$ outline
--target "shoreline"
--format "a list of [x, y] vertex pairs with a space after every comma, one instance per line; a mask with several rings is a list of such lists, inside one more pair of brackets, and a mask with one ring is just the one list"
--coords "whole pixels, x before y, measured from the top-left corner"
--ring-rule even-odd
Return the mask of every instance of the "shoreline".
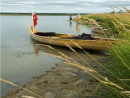
[[[76, 13], [37, 13], [38, 16], [70, 16], [71, 15], [76, 16], [78, 14]], [[0, 16], [32, 16], [32, 13], [0, 13]], [[84, 15], [89, 14], [91, 13], [81, 13], [81, 15]]]
[[[101, 96], [95, 94], [94, 91], [96, 90], [97, 86], [99, 83], [98, 81], [82, 70], [73, 66], [68, 65], [63, 63], [57, 63], [55, 67], [45, 72], [47, 73], [36, 76], [33, 77], [35, 80], [24, 85], [23, 87], [43, 97], [44, 98], [87, 98], [95, 98], [99, 97], [100, 98]], [[41, 98], [37, 96], [26, 91], [22, 89], [18, 89], [13, 91], [12, 91], [5, 96], [1, 97], [4, 98], [26, 98], [23, 96], [30, 96], [34, 98]], [[99, 65], [95, 64], [94, 61], [90, 60], [89, 59], [89, 63], [91, 63], [93, 67], [94, 68], [99, 70], [102, 71], [102, 70]], [[107, 89], [106, 88], [102, 86], [98, 87], [98, 89], [103, 90], [103, 91]], [[103, 62], [105, 63], [106, 58], [102, 57], [104, 58], [100, 57], [102, 63]]]

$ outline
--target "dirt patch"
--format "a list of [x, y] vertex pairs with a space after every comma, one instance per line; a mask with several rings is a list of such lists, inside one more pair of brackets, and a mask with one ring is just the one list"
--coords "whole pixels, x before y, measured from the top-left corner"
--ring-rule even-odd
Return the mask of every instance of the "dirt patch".
[[[92, 92], [97, 89], [97, 84], [98, 86], [99, 82], [88, 74], [82, 70], [72, 66], [62, 63], [58, 63], [55, 68], [53, 68], [50, 70], [46, 71], [46, 74], [42, 74], [38, 76], [34, 76], [35, 81], [33, 81], [23, 86], [25, 88], [43, 97], [44, 98], [97, 98], [97, 97], [101, 98], [101, 96], [100, 96], [95, 93]], [[18, 89], [18, 90], [12, 91], [5, 96], [1, 98], [41, 98], [33, 94], [22, 89]], [[102, 73], [104, 73], [104, 70], [95, 62], [91, 59], [90, 58], [85, 58], [87, 62], [92, 65], [93, 68]], [[105, 63], [107, 62], [107, 59], [103, 56], [98, 57], [98, 55], [95, 55], [95, 56], [100, 62]], [[106, 88], [102, 86], [101, 85], [98, 89], [102, 90], [102, 91], [106, 90]], [[86, 55], [83, 54], [82, 56], [84, 57], [84, 56], [86, 57]], [[79, 61], [80, 63], [84, 63], [80, 61]], [[27, 96], [31, 96], [32, 97], [27, 97]], [[75, 58], [76, 59], [78, 60], [79, 59]], [[84, 64], [83, 64], [84, 66], [86, 65]]]

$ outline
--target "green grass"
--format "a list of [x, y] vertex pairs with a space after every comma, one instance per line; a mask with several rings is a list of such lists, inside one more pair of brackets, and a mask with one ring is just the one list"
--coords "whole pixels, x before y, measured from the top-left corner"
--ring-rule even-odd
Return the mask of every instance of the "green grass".
[[[106, 66], [108, 70], [112, 72], [112, 74], [108, 72], [109, 73], [106, 73], [108, 79], [109, 79], [114, 83], [122, 87], [127, 91], [130, 91], [130, 13], [111, 13], [107, 14], [95, 14], [83, 15], [81, 20], [84, 21], [85, 17], [86, 19], [88, 18], [96, 20], [100, 18], [101, 18], [104, 20], [100, 22], [99, 23], [101, 27], [105, 27], [110, 28], [111, 33], [113, 34], [110, 34], [116, 38], [121, 40], [117, 42], [116, 45], [113, 45], [113, 48], [108, 51], [109, 52], [109, 56], [110, 60], [109, 64]], [[116, 88], [109, 85], [105, 86], [107, 87], [108, 86], [112, 88], [111, 90], [113, 93], [113, 94], [109, 92], [100, 93], [103, 95], [107, 93], [107, 97], [105, 98], [118, 98], [116, 97], [111, 97], [115, 95], [122, 98], [128, 98], [128, 96], [124, 94], [122, 94], [120, 90]]]
[[[110, 28], [111, 32], [114, 34], [119, 34], [120, 33], [120, 29], [121, 31], [125, 26], [125, 28], [130, 29], [130, 18], [129, 20], [130, 15], [125, 13], [115, 13], [117, 14], [112, 13], [110, 14], [90, 14], [81, 16], [84, 17], [80, 20], [85, 20], [85, 17], [87, 19], [88, 18], [96, 20], [100, 18], [104, 19], [100, 22], [98, 23], [102, 26], [100, 27], [105, 27]], [[126, 24], [122, 26], [122, 24], [119, 28], [118, 26], [116, 27], [115, 28], [115, 23], [117, 25], [118, 24], [121, 23]], [[125, 32], [126, 32], [126, 30], [122, 30]]]

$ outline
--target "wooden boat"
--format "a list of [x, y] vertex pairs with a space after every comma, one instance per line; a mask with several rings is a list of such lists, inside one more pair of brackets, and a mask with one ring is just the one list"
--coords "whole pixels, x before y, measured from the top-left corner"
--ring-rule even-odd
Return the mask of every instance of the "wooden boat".
[[[94, 50], [98, 50], [99, 51], [109, 49], [109, 47], [112, 47], [110, 46], [116, 42], [116, 40], [115, 39], [103, 38], [94, 37], [94, 39], [90, 39], [92, 40], [88, 39], [78, 38], [77, 35], [72, 35], [64, 34], [49, 32], [38, 32], [34, 33], [33, 27], [30, 26], [30, 33], [32, 38], [40, 42], [52, 45], [62, 46], [64, 47], [68, 47], [65, 44], [65, 43], [69, 45], [74, 48], [78, 48], [79, 47], [72, 42], [74, 42], [78, 44], [78, 45], [84, 49]], [[51, 35], [45, 35], [47, 34], [53, 34]]]

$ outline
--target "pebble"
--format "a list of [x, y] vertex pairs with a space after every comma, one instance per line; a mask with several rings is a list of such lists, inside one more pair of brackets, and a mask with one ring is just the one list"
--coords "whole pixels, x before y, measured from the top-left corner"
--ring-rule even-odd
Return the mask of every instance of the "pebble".
[[47, 98], [55, 98], [56, 94], [55, 94], [51, 91], [47, 91], [49, 92], [44, 93], [44, 97]]

